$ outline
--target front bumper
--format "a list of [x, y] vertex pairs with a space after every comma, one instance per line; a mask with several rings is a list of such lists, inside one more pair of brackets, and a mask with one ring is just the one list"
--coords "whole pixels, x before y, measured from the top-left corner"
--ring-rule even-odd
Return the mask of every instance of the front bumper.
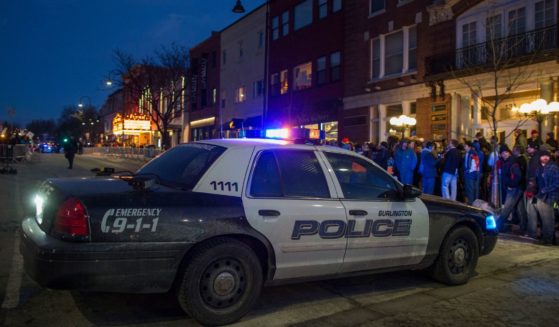
[[483, 239], [480, 250], [480, 255], [486, 255], [492, 252], [496, 245], [498, 238], [498, 232], [494, 231], [496, 232], [487, 232], [483, 237]]
[[20, 251], [24, 259], [24, 268], [28, 275], [43, 287], [59, 289], [76, 289], [90, 291], [119, 292], [134, 293], [157, 293], [166, 292], [171, 288], [184, 253], [192, 244], [180, 242], [124, 242], [118, 243], [66, 242], [53, 238], [41, 230], [35, 219], [29, 218], [22, 222]]

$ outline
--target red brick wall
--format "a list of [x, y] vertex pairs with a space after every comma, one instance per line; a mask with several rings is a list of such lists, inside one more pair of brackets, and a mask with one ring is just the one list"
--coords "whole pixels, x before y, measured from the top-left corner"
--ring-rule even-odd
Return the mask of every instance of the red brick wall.
[[[276, 40], [271, 40], [271, 31], [269, 45], [269, 76], [287, 68], [290, 91], [285, 95], [269, 96], [268, 100], [267, 125], [287, 125], [289, 116], [291, 120], [291, 124], [324, 122], [330, 120], [336, 120], [339, 111], [342, 107], [344, 73], [343, 69], [344, 53], [343, 49], [344, 25], [344, 15], [345, 7], [340, 11], [333, 14], [330, 7], [328, 15], [325, 19], [318, 20], [318, 12], [317, 1], [313, 1], [313, 23], [296, 31], [293, 30], [294, 16], [294, 7], [302, 0], [271, 0], [270, 5], [270, 26], [273, 17], [281, 16], [285, 10], [289, 10], [289, 35], [281, 36]], [[316, 59], [323, 56], [329, 56], [332, 52], [341, 52], [340, 80], [317, 86], [316, 79]], [[292, 91], [293, 83], [293, 68], [298, 65], [309, 61], [313, 63], [312, 80], [312, 88], [298, 91]], [[352, 1], [344, 1], [342, 5], [346, 6]], [[268, 80], [268, 90], [272, 89]]]

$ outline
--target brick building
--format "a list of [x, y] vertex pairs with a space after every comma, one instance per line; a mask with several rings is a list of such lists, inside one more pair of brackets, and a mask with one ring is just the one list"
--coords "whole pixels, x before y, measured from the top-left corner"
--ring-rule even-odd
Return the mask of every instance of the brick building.
[[[345, 59], [344, 108], [340, 128], [342, 134], [358, 142], [371, 140], [375, 142], [384, 140], [391, 134], [400, 135], [401, 129], [390, 125], [389, 118], [403, 114], [415, 117], [418, 123], [415, 127], [406, 129], [406, 135], [414, 135], [426, 139], [472, 138], [478, 131], [490, 137], [491, 131], [487, 113], [489, 104], [499, 98], [497, 109], [498, 133], [503, 139], [517, 128], [525, 130], [535, 128], [537, 124], [529, 118], [533, 115], [519, 114], [512, 109], [541, 97], [549, 102], [557, 100], [557, 64], [555, 60], [557, 53], [557, 0], [488, 0], [484, 1], [434, 0], [359, 0], [345, 2]], [[491, 76], [491, 51], [489, 44], [497, 45], [502, 58], [506, 59], [507, 66], [500, 66]], [[543, 124], [544, 131], [551, 128], [553, 115], [546, 115]], [[512, 85], [505, 83], [511, 76], [520, 76]], [[495, 75], [499, 78], [498, 88], [492, 87]], [[477, 92], [471, 85], [479, 86]]]
[[328, 139], [338, 139], [338, 127], [339, 113], [342, 107], [344, 73], [342, 67], [344, 39], [344, 9], [341, 0], [270, 0], [269, 5], [269, 15], [268, 102], [265, 116], [267, 126], [305, 126], [325, 130]]

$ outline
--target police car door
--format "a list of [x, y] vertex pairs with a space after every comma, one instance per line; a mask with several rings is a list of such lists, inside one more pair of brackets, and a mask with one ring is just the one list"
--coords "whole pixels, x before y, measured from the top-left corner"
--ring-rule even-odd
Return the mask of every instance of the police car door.
[[336, 199], [334, 186], [330, 177], [325, 174], [325, 163], [317, 157], [314, 147], [302, 146], [298, 149], [290, 148], [264, 149], [257, 146], [243, 197], [245, 212], [250, 225], [268, 238], [274, 248], [276, 263], [275, 279], [293, 278], [333, 274], [338, 272], [341, 267], [346, 247], [346, 240], [342, 235], [346, 222], [346, 213], [340, 201]]
[[341, 272], [375, 269], [418, 264], [425, 255], [428, 239], [429, 219], [426, 206], [418, 199], [403, 200], [397, 196], [401, 187], [394, 178], [365, 158], [361, 156], [333, 152], [323, 151], [323, 155], [329, 165], [339, 194], [343, 194], [342, 202], [345, 208], [348, 219], [346, 234], [348, 245]]

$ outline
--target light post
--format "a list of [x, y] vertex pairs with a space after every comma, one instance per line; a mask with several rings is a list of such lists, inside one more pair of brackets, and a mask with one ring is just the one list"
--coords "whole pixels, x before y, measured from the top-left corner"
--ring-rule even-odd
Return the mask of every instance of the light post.
[[530, 103], [525, 103], [518, 107], [513, 107], [512, 111], [522, 114], [526, 117], [532, 115], [536, 121], [538, 125], [538, 131], [539, 135], [542, 135], [542, 123], [546, 115], [555, 112], [559, 112], [559, 102], [551, 102], [548, 104], [546, 100], [542, 99], [538, 99]]
[[92, 105], [91, 98], [88, 96], [81, 96], [79, 100], [78, 105], [79, 108], [83, 108], [84, 106], [84, 101], [82, 100], [87, 99], [88, 101], [88, 106], [91, 107]]
[[120, 71], [115, 69], [112, 69], [108, 74], [107, 78], [104, 83], [108, 88], [112, 87], [115, 82], [117, 81], [114, 79], [122, 75]]
[[402, 129], [402, 138], [403, 140], [404, 136], [405, 131], [408, 127], [415, 126], [417, 122], [415, 118], [404, 115], [400, 115], [399, 117], [394, 117], [390, 118], [390, 124], [397, 127], [401, 127]]
[[245, 11], [245, 10], [240, 0], [237, 0], [235, 5], [232, 10], [233, 13], [244, 13]]

